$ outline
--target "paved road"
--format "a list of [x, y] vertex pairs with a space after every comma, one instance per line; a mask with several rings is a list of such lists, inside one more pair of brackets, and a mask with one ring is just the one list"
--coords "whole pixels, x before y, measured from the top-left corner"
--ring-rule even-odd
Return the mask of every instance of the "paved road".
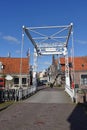
[[26, 100], [16, 103], [0, 113], [0, 130], [87, 130], [87, 117], [85, 114], [81, 105], [76, 105], [72, 103], [71, 102], [69, 97], [62, 90], [50, 89], [44, 89], [40, 91], [33, 96]]
[[43, 89], [42, 91], [40, 91], [33, 96], [26, 100], [25, 102], [34, 103], [72, 103], [71, 99], [68, 95], [64, 90], [63, 88], [58, 88], [60, 89], [56, 88], [47, 88]]

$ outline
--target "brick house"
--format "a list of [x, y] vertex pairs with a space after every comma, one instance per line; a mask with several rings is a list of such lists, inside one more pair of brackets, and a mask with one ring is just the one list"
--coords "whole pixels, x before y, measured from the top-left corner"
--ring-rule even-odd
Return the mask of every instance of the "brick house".
[[[80, 88], [87, 89], [87, 56], [83, 56], [85, 57], [74, 57], [73, 59], [74, 63], [74, 67], [73, 69], [71, 65], [70, 70], [71, 74], [74, 69], [74, 74], [73, 72], [74, 76], [74, 83], [78, 85], [79, 87]], [[64, 73], [65, 70], [65, 58], [60, 58], [61, 68]], [[54, 66], [55, 69], [53, 70], [57, 69], [58, 61], [58, 59], [54, 59], [56, 60], [52, 59], [54, 60], [52, 66]], [[69, 56], [69, 64], [70, 64], [72, 60]]]
[[[22, 59], [20, 58], [4, 57], [0, 57], [0, 62], [2, 65], [3, 66], [0, 70], [0, 78], [4, 78], [5, 80], [5, 88], [18, 88], [22, 86], [23, 87], [28, 87], [29, 85], [29, 57], [23, 58]], [[12, 80], [6, 80], [6, 77], [8, 76], [12, 77]], [[21, 65], [21, 69], [20, 71], [20, 67]]]
[[84, 88], [87, 89], [87, 57], [86, 56], [84, 57], [75, 57], [74, 60], [74, 64], [75, 78], [75, 84], [78, 84], [80, 88]]

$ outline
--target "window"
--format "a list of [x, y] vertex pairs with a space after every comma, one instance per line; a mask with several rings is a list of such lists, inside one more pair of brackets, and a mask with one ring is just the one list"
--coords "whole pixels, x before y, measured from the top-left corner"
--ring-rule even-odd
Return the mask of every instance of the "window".
[[26, 78], [22, 78], [22, 84], [26, 84]]
[[83, 85], [87, 85], [87, 75], [81, 75], [81, 84]]
[[19, 78], [14, 78], [14, 84], [19, 84]]
[[0, 82], [3, 82], [3, 79], [0, 79]]

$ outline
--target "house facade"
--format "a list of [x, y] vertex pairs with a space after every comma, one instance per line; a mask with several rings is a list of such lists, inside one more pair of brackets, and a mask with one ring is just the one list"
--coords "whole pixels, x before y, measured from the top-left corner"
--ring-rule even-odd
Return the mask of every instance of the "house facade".
[[75, 84], [78, 84], [79, 86], [79, 88], [87, 89], [87, 57], [86, 56], [84, 57], [75, 57], [74, 60], [74, 70], [75, 74], [74, 77]]
[[4, 57], [0, 57], [0, 79], [1, 79], [0, 81], [2, 81], [3, 78], [4, 80], [4, 87], [7, 89], [13, 88], [28, 87], [30, 83], [29, 74], [29, 57], [24, 58], [20, 58]]
[[[73, 75], [72, 78], [73, 82], [74, 80], [74, 84], [76, 84], [79, 88], [86, 89], [87, 89], [87, 56], [83, 56], [85, 57], [74, 57], [73, 59], [70, 57], [68, 58], [69, 62], [69, 66], [70, 64], [69, 68], [70, 74]], [[60, 58], [60, 63], [62, 72], [66, 71], [65, 70], [65, 58]], [[58, 59], [53, 59], [53, 64], [52, 65], [54, 69], [54, 73], [57, 69], [58, 72], [58, 66], [57, 68], [58, 64]], [[72, 62], [73, 60], [73, 64]]]

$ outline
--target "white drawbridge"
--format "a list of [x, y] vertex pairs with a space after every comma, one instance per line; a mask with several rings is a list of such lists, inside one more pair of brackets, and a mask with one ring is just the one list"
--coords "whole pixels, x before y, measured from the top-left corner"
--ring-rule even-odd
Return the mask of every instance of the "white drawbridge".
[[63, 26], [51, 26], [35, 27], [27, 27], [23, 26], [22, 29], [23, 27], [23, 33], [25, 32], [27, 36], [30, 40], [31, 42], [34, 46], [34, 57], [33, 74], [33, 82], [34, 90], [36, 90], [37, 83], [36, 80], [37, 64], [37, 57], [41, 55], [57, 55], [61, 56], [60, 55], [64, 56], [65, 60], [65, 91], [71, 96], [72, 100], [74, 96], [74, 89], [71, 88], [70, 81], [70, 73], [69, 69], [68, 52], [68, 45], [70, 37], [71, 35], [72, 37], [72, 41], [71, 41], [72, 43], [71, 44], [73, 45], [73, 23], [71, 23], [71, 24]]

